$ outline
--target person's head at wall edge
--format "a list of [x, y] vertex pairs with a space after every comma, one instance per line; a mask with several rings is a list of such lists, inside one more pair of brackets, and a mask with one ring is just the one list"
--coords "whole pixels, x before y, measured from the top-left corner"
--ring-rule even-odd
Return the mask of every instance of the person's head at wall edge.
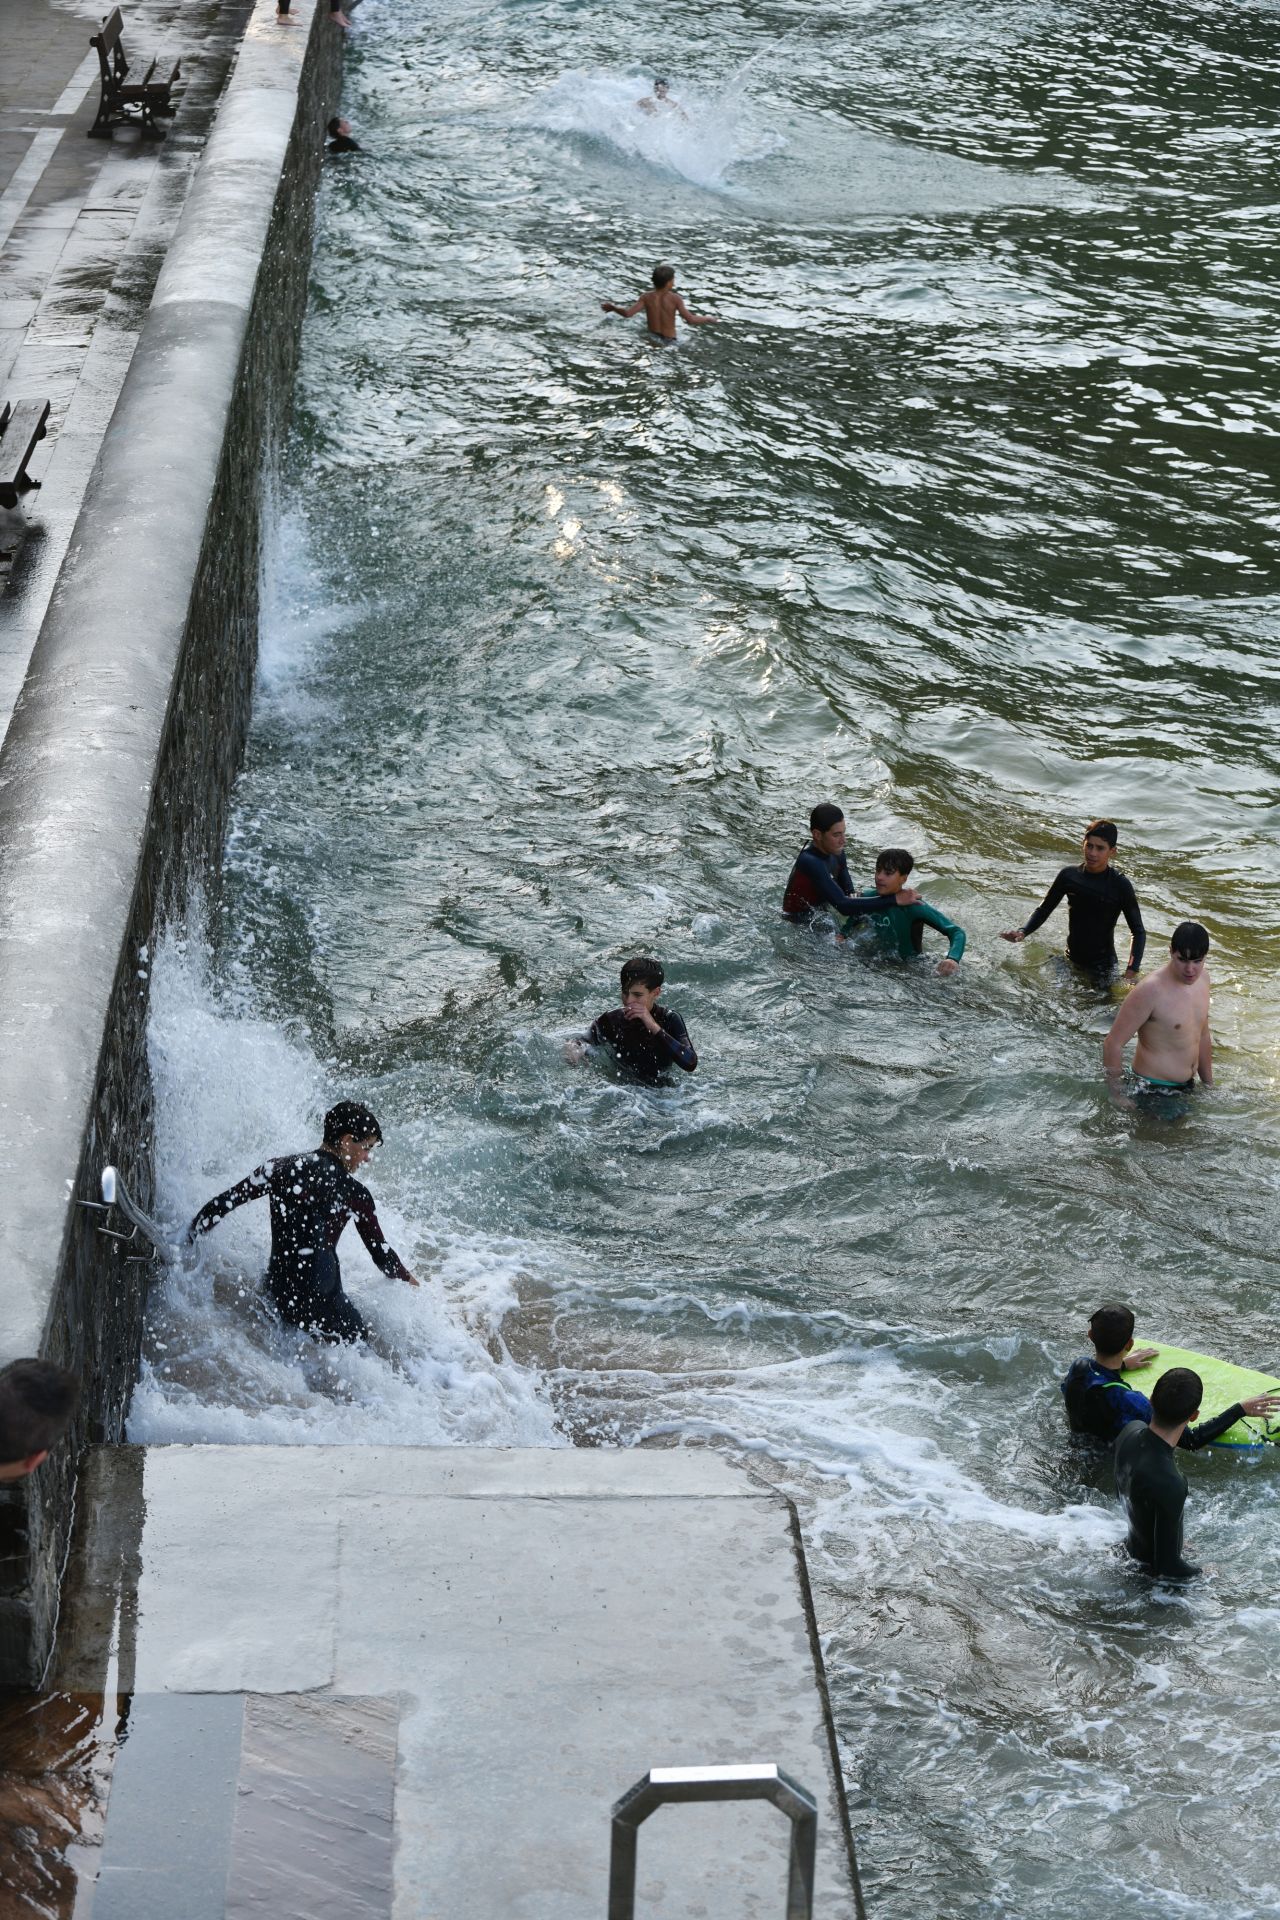
[[1088, 1325], [1088, 1336], [1100, 1358], [1110, 1358], [1125, 1353], [1132, 1347], [1136, 1316], [1131, 1309], [1119, 1304], [1109, 1303], [1101, 1306], [1091, 1315]]
[[367, 1161], [374, 1147], [382, 1143], [382, 1133], [377, 1119], [368, 1107], [353, 1101], [340, 1101], [327, 1112], [324, 1119], [323, 1148], [338, 1158], [348, 1172], [353, 1172]]
[[1199, 1375], [1189, 1368], [1177, 1367], [1164, 1372], [1153, 1386], [1150, 1397], [1153, 1416], [1161, 1425], [1172, 1427], [1193, 1419], [1200, 1409], [1203, 1393], [1203, 1384]]
[[53, 1445], [64, 1435], [74, 1416], [80, 1397], [80, 1384], [75, 1375], [51, 1362], [34, 1358], [16, 1360], [0, 1371], [0, 1482], [18, 1480], [41, 1465]]

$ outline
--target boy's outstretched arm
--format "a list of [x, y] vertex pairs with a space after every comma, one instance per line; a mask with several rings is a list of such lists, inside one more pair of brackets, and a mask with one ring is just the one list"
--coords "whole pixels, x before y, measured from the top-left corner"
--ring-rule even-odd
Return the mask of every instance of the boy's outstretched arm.
[[627, 308], [610, 301], [605, 301], [601, 303], [603, 311], [613, 313], [621, 317], [632, 317], [642, 311], [644, 304], [643, 297], [639, 297]]
[[1000, 938], [1018, 944], [1045, 922], [1065, 896], [1066, 890], [1062, 873], [1060, 873], [1050, 887], [1040, 905], [1032, 914], [1022, 927], [1003, 932]]
[[689, 325], [715, 324], [720, 323], [717, 316], [695, 314], [689, 310], [682, 297], [677, 296], [675, 302], [675, 309]]

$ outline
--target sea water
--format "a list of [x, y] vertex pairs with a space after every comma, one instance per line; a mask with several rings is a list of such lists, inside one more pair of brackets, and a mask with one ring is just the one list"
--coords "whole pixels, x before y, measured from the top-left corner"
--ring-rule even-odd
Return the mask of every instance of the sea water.
[[[1207, 1576], [1183, 1596], [1150, 1592], [1125, 1569], [1108, 1475], [1068, 1453], [1056, 1383], [1103, 1298], [1130, 1300], [1140, 1331], [1276, 1370], [1278, 825], [1274, 326], [1276, 11], [1268, 5], [763, 5], [695, 9], [365, 0], [349, 47], [344, 102], [367, 152], [327, 166], [293, 437], [271, 513], [256, 713], [219, 888], [154, 954], [152, 1037], [161, 1210], [174, 1223], [268, 1154], [310, 1145], [332, 1098], [368, 1099], [387, 1135], [369, 1176], [390, 1238], [425, 1283], [418, 1293], [380, 1278], [351, 1234], [343, 1273], [375, 1333], [370, 1348], [320, 1350], [263, 1310], [264, 1209], [240, 1212], [154, 1287], [132, 1439], [711, 1446], [755, 1467], [800, 1505], [868, 1903], [875, 1915], [1244, 1919], [1280, 1911], [1275, 1841], [1280, 1461], [1189, 1458], [1188, 1546]], [[1099, 1048], [1117, 998], [1063, 970], [1060, 920], [1018, 949], [1005, 944], [1097, 813], [1116, 817], [1158, 959], [1178, 918], [1210, 926], [1219, 1083], [1174, 1121], [1120, 1113], [1105, 1098]], [[970, 933], [959, 976], [878, 964], [780, 921], [779, 894], [814, 800], [841, 802], [860, 881], [885, 843], [910, 847], [924, 891]], [[615, 999], [621, 960], [653, 950], [702, 1056], [696, 1076], [650, 1091], [565, 1063], [563, 1042]], [[723, 316], [667, 354], [599, 306], [632, 298], [667, 259], [693, 309]], [[639, 110], [660, 74], [687, 118]]]

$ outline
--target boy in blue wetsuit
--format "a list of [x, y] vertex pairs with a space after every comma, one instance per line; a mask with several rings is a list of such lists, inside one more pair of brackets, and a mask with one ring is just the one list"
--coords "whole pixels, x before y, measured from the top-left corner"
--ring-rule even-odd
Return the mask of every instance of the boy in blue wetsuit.
[[[1151, 1423], [1153, 1406], [1144, 1393], [1123, 1384], [1123, 1372], [1144, 1366], [1159, 1356], [1156, 1348], [1135, 1349], [1133, 1335], [1135, 1320], [1132, 1309], [1111, 1303], [1096, 1310], [1089, 1322], [1088, 1337], [1095, 1349], [1094, 1356], [1077, 1358], [1060, 1384], [1072, 1432], [1111, 1445], [1129, 1422]], [[1276, 1394], [1263, 1394], [1233, 1405], [1210, 1420], [1182, 1432], [1176, 1443], [1183, 1450], [1195, 1451], [1213, 1441], [1243, 1417], [1259, 1417], [1270, 1413], [1280, 1402]]]
[[909, 889], [896, 896], [856, 896], [847, 863], [845, 818], [839, 807], [830, 802], [814, 806], [810, 816], [810, 841], [801, 848], [792, 867], [782, 902], [783, 917], [806, 926], [824, 912], [840, 923], [887, 915], [893, 907], [916, 905], [921, 895]]
[[935, 908], [905, 892], [905, 883], [914, 866], [913, 856], [903, 848], [888, 848], [878, 854], [875, 871], [875, 891], [873, 895], [861, 894], [858, 899], [877, 898], [892, 900], [891, 909], [873, 921], [875, 945], [880, 953], [910, 959], [922, 954], [924, 927], [929, 926], [947, 936], [949, 943], [948, 954], [936, 968], [943, 978], [955, 973], [965, 949], [966, 937], [964, 930]]

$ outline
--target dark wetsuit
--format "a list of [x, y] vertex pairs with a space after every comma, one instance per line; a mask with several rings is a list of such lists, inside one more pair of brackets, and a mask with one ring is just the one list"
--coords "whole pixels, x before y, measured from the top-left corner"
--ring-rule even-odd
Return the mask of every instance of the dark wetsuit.
[[[1111, 1444], [1128, 1423], [1138, 1421], [1148, 1425], [1153, 1415], [1149, 1399], [1138, 1390], [1125, 1384], [1123, 1372], [1101, 1366], [1094, 1356], [1084, 1356], [1073, 1362], [1061, 1385], [1071, 1431]], [[1218, 1415], [1184, 1431], [1178, 1443], [1180, 1449], [1194, 1452], [1211, 1443], [1243, 1417], [1243, 1408], [1237, 1403]]]
[[593, 1022], [587, 1036], [589, 1043], [610, 1046], [620, 1066], [637, 1078], [650, 1083], [660, 1082], [673, 1064], [690, 1073], [697, 1068], [697, 1056], [682, 1018], [670, 1009], [657, 1004], [650, 1012], [662, 1029], [661, 1034], [651, 1034], [639, 1019], [628, 1019], [620, 1008], [609, 1009]]
[[336, 135], [328, 143], [326, 148], [327, 154], [334, 155], [363, 151], [362, 147], [355, 139], [348, 135]]
[[1102, 873], [1092, 873], [1082, 865], [1061, 869], [1043, 900], [1021, 929], [1029, 936], [1047, 920], [1065, 896], [1068, 902], [1067, 956], [1075, 963], [1093, 971], [1107, 971], [1118, 965], [1113, 936], [1117, 921], [1123, 913], [1132, 937], [1128, 966], [1135, 971], [1139, 967], [1145, 947], [1146, 935], [1136, 894], [1129, 879], [1111, 864]]
[[782, 905], [783, 916], [804, 925], [826, 909], [853, 921], [887, 912], [895, 907], [897, 896], [860, 897], [855, 895], [845, 853], [821, 855], [810, 840], [800, 850], [789, 877]]
[[1127, 1507], [1129, 1522], [1126, 1550], [1143, 1569], [1161, 1579], [1184, 1580], [1198, 1574], [1200, 1569], [1183, 1559], [1183, 1513], [1187, 1492], [1186, 1482], [1175, 1461], [1174, 1450], [1139, 1419], [1125, 1425], [1115, 1444], [1116, 1486]]
[[345, 1170], [336, 1155], [320, 1150], [277, 1158], [254, 1170], [249, 1176], [207, 1203], [191, 1222], [190, 1238], [198, 1237], [239, 1206], [267, 1196], [270, 1202], [271, 1250], [265, 1288], [284, 1320], [333, 1341], [352, 1341], [365, 1336], [363, 1316], [343, 1292], [336, 1244], [348, 1221], [354, 1218], [358, 1233], [380, 1270], [390, 1278], [409, 1279], [408, 1271], [384, 1238], [369, 1190]]

